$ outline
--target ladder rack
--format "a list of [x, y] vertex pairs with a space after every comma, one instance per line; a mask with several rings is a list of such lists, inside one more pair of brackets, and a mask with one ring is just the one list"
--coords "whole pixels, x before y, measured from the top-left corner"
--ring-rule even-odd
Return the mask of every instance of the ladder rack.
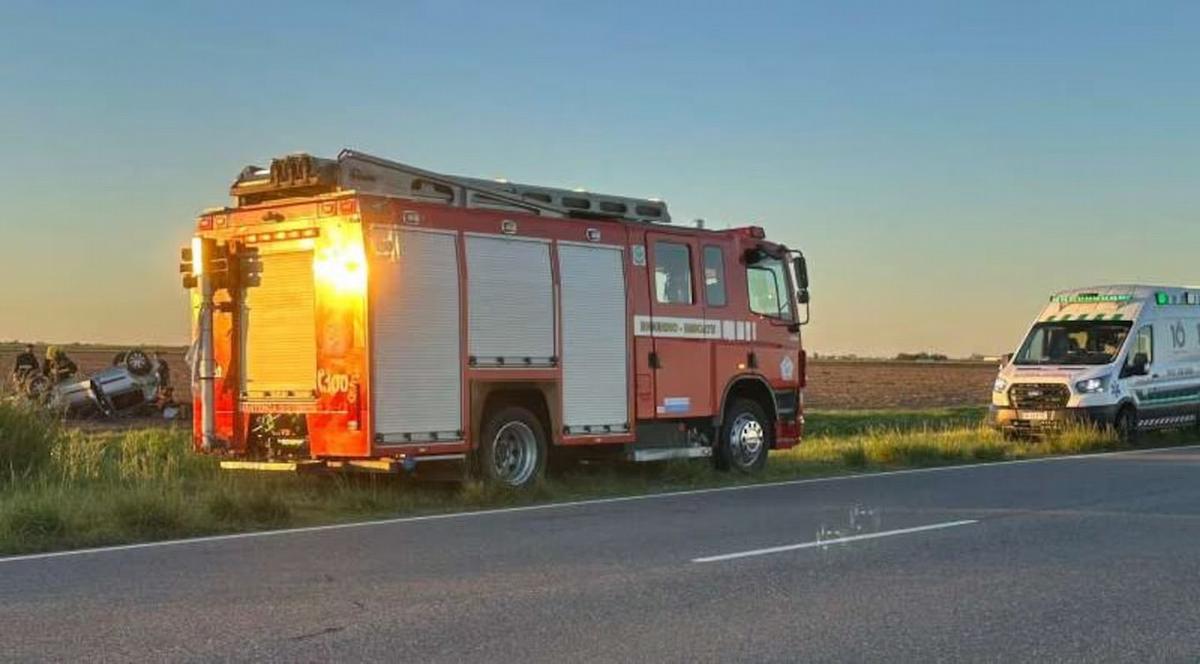
[[273, 200], [348, 190], [463, 207], [520, 211], [549, 217], [568, 218], [606, 218], [651, 223], [670, 223], [669, 211], [663, 201], [441, 174], [349, 149], [342, 151], [335, 160], [318, 158], [305, 154], [296, 154], [274, 159], [269, 169], [246, 167], [229, 190], [239, 205], [249, 205]]

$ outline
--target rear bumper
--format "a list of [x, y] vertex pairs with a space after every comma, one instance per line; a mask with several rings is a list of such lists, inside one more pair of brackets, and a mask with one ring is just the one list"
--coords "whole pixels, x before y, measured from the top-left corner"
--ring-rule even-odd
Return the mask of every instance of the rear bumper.
[[1010, 407], [990, 406], [988, 416], [988, 424], [995, 428], [1008, 431], [1034, 433], [1056, 430], [1070, 424], [1083, 424], [1104, 427], [1111, 426], [1122, 404], [1110, 404], [1112, 405], [1066, 408], [1062, 408], [1036, 412], [1041, 414], [1036, 419], [1026, 416], [1026, 412]]

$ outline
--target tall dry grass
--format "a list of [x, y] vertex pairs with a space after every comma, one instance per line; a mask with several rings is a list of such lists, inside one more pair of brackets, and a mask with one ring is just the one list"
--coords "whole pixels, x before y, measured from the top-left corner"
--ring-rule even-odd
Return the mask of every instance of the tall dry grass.
[[764, 474], [753, 478], [716, 472], [704, 461], [638, 465], [617, 463], [576, 466], [552, 475], [534, 491], [516, 494], [473, 482], [418, 483], [403, 477], [359, 476], [318, 477], [268, 474], [232, 474], [219, 471], [214, 458], [192, 454], [190, 432], [184, 429], [150, 429], [89, 434], [66, 428], [36, 408], [3, 402], [0, 415], [0, 554], [89, 546], [389, 516], [465, 510], [614, 495], [633, 494], [892, 468], [931, 466], [1118, 449], [1121, 443], [1109, 432], [1079, 427], [1041, 441], [1013, 441], [977, 424], [978, 418], [963, 410], [914, 413], [884, 413], [813, 415], [809, 421], [814, 435], [792, 450], [773, 453]]
[[1120, 449], [1124, 446], [1113, 431], [1085, 425], [1068, 426], [1051, 436], [1028, 439], [1014, 439], [982, 424], [971, 426], [940, 426], [936, 425], [917, 428], [905, 428], [883, 425], [840, 436], [819, 436], [773, 458], [788, 463], [833, 465], [854, 468], [924, 467], [949, 464], [1029, 458], [1050, 455], [1077, 454]]

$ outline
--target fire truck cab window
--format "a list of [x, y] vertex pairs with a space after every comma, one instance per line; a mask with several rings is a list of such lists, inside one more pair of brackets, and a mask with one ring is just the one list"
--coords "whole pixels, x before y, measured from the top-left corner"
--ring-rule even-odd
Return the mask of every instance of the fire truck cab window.
[[654, 252], [655, 282], [657, 301], [663, 304], [693, 304], [691, 267], [690, 260], [690, 248], [685, 244], [670, 242], [656, 242]]
[[725, 284], [725, 277], [723, 253], [722, 248], [715, 246], [706, 246], [703, 251], [704, 267], [704, 276], [706, 303], [710, 306], [725, 306], [727, 302]]
[[750, 308], [754, 313], [786, 320], [792, 320], [791, 306], [787, 294], [786, 268], [782, 260], [769, 258], [747, 267], [747, 274]]

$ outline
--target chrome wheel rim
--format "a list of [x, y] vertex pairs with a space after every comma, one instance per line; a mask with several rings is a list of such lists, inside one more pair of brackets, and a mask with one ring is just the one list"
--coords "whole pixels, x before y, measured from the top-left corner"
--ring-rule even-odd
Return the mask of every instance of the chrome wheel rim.
[[730, 429], [729, 445], [733, 460], [741, 466], [746, 467], [753, 465], [765, 448], [765, 436], [761, 423], [752, 415], [744, 412], [735, 419]]
[[538, 460], [538, 449], [536, 435], [526, 423], [513, 421], [506, 424], [498, 430], [493, 440], [492, 451], [492, 468], [497, 479], [511, 486], [518, 486], [527, 482], [535, 472]]

